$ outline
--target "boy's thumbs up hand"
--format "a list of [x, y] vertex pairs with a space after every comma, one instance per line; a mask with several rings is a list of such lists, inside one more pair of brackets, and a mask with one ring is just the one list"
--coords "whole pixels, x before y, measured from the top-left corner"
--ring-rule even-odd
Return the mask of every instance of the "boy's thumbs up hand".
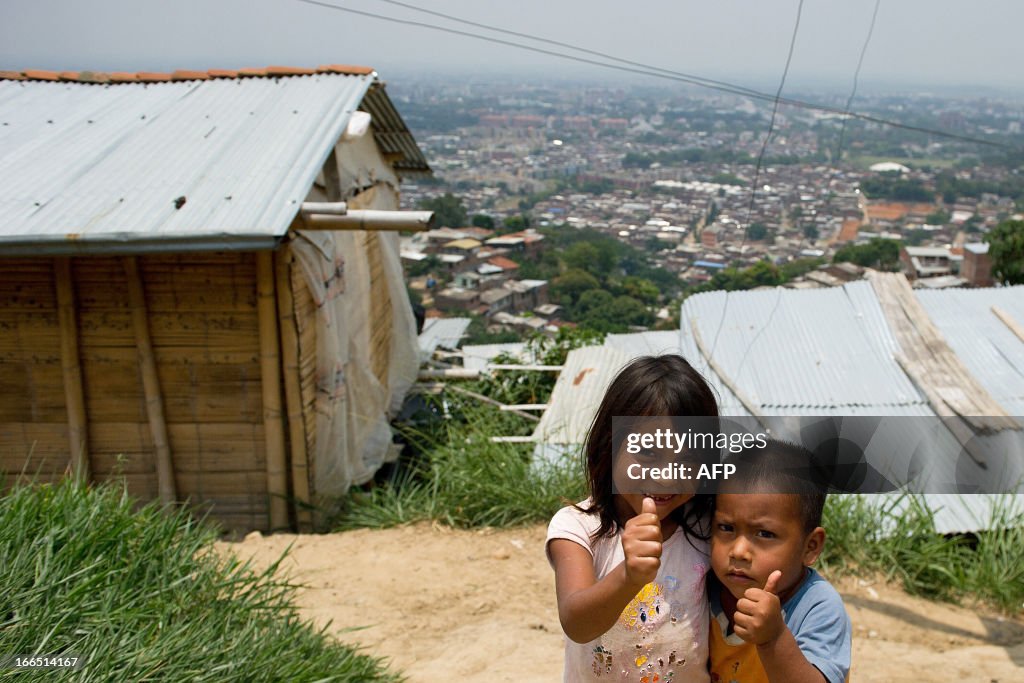
[[775, 640], [785, 628], [780, 601], [776, 592], [782, 577], [781, 570], [775, 570], [769, 576], [763, 589], [750, 588], [745, 591], [744, 597], [737, 601], [734, 618], [735, 632], [746, 641], [759, 645], [763, 645]]
[[663, 538], [654, 500], [646, 496], [642, 501], [641, 512], [626, 522], [621, 540], [625, 557], [624, 563], [627, 579], [639, 589], [656, 578], [660, 565]]

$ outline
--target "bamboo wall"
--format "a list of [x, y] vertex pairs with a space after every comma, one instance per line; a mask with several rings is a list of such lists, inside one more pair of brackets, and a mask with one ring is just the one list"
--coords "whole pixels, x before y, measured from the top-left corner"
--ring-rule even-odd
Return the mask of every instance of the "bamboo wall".
[[[256, 258], [252, 253], [229, 253], [144, 256], [137, 259], [141, 279], [178, 499], [191, 498], [228, 528], [264, 529], [268, 527], [267, 473], [257, 311]], [[159, 497], [152, 426], [148, 417], [124, 263], [122, 258], [84, 257], [72, 259], [70, 267], [85, 410], [88, 460], [93, 481], [122, 477], [132, 495], [147, 501]], [[55, 258], [0, 259], [0, 465], [7, 487], [21, 470], [45, 480], [65, 475], [70, 461], [68, 414], [61, 358], [61, 335], [58, 315]]]

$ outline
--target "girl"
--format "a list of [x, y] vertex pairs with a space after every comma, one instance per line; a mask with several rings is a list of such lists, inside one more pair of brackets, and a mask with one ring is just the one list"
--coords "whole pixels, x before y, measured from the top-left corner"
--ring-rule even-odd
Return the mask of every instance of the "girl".
[[711, 496], [684, 494], [650, 496], [613, 493], [613, 416], [715, 416], [719, 413], [713, 393], [702, 377], [679, 355], [637, 358], [628, 364], [612, 382], [598, 410], [584, 448], [590, 493], [588, 500], [559, 510], [549, 525], [546, 550], [556, 575], [556, 589], [560, 622], [566, 635], [564, 681], [625, 680], [641, 683], [705, 683], [710, 679], [707, 671], [708, 607], [705, 591], [705, 574], [709, 565], [706, 528]]

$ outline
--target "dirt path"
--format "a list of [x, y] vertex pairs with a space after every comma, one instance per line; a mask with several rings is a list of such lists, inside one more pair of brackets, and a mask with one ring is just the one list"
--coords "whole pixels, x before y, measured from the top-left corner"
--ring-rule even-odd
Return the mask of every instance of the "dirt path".
[[[470, 679], [483, 676], [489, 681], [561, 681], [562, 637], [555, 608], [553, 574], [543, 557], [544, 526], [510, 530], [455, 531], [444, 527], [420, 526], [377, 531], [365, 530], [326, 535], [252, 535], [240, 543], [220, 543], [220, 547], [263, 568], [292, 544], [292, 550], [282, 566], [294, 580], [309, 585], [298, 596], [303, 613], [321, 625], [329, 621], [340, 640], [365, 646], [371, 654], [385, 656], [414, 683]], [[963, 682], [1002, 683], [1024, 680], [1024, 622], [914, 598], [888, 586], [850, 578], [839, 584], [855, 629], [852, 681], [899, 683]]]

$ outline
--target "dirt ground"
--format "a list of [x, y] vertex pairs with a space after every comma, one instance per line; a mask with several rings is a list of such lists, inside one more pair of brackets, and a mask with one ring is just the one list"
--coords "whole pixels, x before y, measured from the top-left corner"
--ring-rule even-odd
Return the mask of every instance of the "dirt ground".
[[[413, 683], [459, 680], [518, 681], [561, 681], [563, 643], [555, 605], [553, 574], [543, 555], [544, 526], [507, 530], [460, 531], [438, 526], [421, 525], [387, 530], [362, 530], [324, 535], [252, 535], [240, 542], [219, 544], [220, 548], [263, 568], [293, 546], [281, 569], [295, 581], [306, 585], [297, 598], [304, 615], [321, 625], [327, 623], [340, 640], [365, 647], [368, 653], [385, 657]], [[850, 578], [838, 584], [854, 626], [852, 681], [904, 683], [960, 682], [1005, 683], [1024, 680], [1024, 619], [1008, 619], [992, 613], [917, 599], [881, 582]]]

